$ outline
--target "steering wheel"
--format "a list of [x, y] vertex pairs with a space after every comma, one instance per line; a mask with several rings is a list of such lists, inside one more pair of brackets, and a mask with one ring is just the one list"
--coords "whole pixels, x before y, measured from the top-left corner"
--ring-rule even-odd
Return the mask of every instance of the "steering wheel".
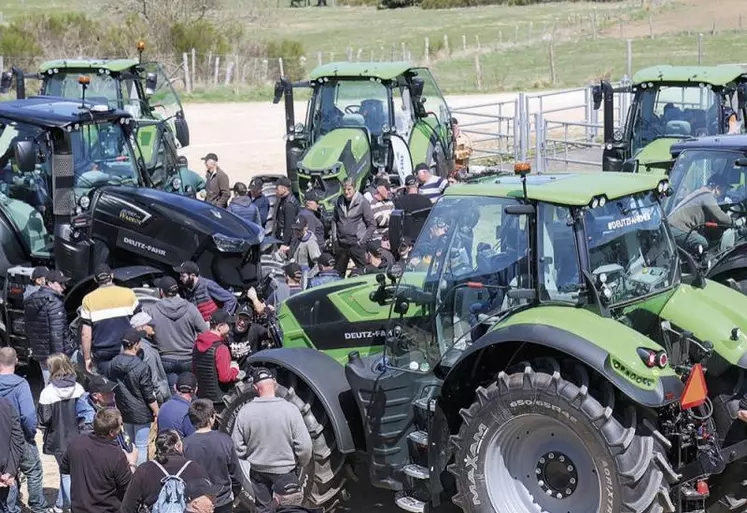
[[349, 105], [344, 108], [344, 112], [347, 114], [359, 114], [361, 110], [361, 105]]

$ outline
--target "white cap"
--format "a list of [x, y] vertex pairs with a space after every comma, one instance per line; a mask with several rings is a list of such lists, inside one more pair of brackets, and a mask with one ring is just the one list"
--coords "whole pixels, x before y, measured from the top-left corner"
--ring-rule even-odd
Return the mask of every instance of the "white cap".
[[130, 325], [134, 328], [138, 328], [144, 326], [148, 324], [152, 321], [152, 317], [148, 313], [141, 311], [133, 316], [130, 321]]

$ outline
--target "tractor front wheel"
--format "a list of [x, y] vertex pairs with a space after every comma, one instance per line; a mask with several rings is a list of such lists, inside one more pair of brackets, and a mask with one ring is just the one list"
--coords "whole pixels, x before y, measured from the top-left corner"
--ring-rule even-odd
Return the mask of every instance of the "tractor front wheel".
[[458, 434], [452, 439], [456, 447], [454, 464], [448, 468], [455, 475], [458, 493], [453, 500], [467, 513], [509, 513], [534, 511], [552, 513], [616, 513], [623, 510], [646, 513], [674, 511], [663, 470], [668, 464], [655, 440], [638, 432], [635, 410], [630, 408], [624, 420], [615, 419], [612, 408], [605, 406], [588, 394], [585, 386], [578, 387], [555, 371], [552, 375], [535, 371], [528, 365], [524, 371], [511, 374], [501, 372], [496, 382], [477, 391], [477, 400], [467, 409], [460, 411], [464, 421]]

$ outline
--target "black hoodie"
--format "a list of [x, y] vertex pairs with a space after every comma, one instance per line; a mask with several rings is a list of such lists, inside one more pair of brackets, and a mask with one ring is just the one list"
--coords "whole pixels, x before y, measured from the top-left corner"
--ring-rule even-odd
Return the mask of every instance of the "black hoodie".
[[19, 464], [25, 448], [25, 440], [18, 413], [10, 402], [3, 397], [0, 397], [0, 474], [9, 474], [13, 476], [17, 474], [19, 468]]
[[115, 393], [116, 406], [120, 410], [124, 424], [150, 424], [153, 420], [153, 415], [149, 405], [156, 401], [155, 389], [149, 367], [137, 356], [122, 353], [118, 355], [111, 361], [110, 378], [116, 384]]

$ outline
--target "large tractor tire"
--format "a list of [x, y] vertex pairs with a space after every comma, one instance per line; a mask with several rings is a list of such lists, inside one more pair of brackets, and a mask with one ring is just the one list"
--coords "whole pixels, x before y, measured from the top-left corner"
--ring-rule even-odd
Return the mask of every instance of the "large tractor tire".
[[468, 408], [460, 412], [464, 420], [459, 432], [452, 439], [455, 445], [455, 463], [448, 468], [456, 478], [457, 494], [452, 500], [467, 513], [509, 513], [529, 511], [553, 513], [616, 513], [620, 512], [657, 513], [675, 511], [665, 476], [674, 474], [654, 437], [637, 431], [638, 421], [635, 408], [629, 407], [622, 422], [615, 417], [611, 406], [602, 404], [589, 394], [586, 386], [578, 386], [562, 377], [559, 370], [544, 372], [536, 371], [527, 363], [524, 372], [500, 373], [496, 382], [477, 389], [477, 400]]
[[[324, 507], [326, 511], [333, 507], [341, 500], [347, 498], [346, 483], [346, 457], [338, 451], [333, 431], [322, 406], [308, 388], [295, 380], [293, 376], [279, 372], [277, 396], [283, 398], [298, 408], [301, 413], [312, 440], [313, 450], [312, 460], [301, 472], [300, 481], [308, 504], [313, 507]], [[255, 395], [252, 387], [245, 383], [238, 383], [232, 392], [224, 398], [226, 406], [219, 419], [220, 430], [230, 435], [234, 432], [236, 418], [241, 408], [254, 399]], [[246, 490], [247, 485], [250, 481], [248, 475], [242, 475], [242, 482], [246, 485], [240, 497], [241, 504], [251, 510], [253, 506], [253, 495], [250, 490]], [[247, 470], [242, 467], [242, 474]]]

